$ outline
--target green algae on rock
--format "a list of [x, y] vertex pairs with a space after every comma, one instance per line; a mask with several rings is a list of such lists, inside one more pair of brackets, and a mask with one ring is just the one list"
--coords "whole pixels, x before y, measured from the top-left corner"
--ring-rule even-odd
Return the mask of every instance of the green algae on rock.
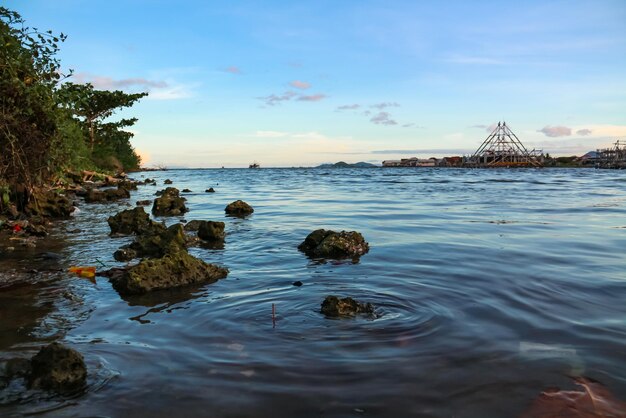
[[110, 280], [115, 290], [124, 295], [141, 294], [157, 290], [173, 288], [192, 284], [207, 283], [212, 283], [227, 276], [228, 269], [204, 262], [190, 255], [184, 250], [167, 254], [161, 258], [151, 259], [144, 259], [140, 263], [125, 270], [120, 274], [114, 275]]
[[126, 188], [113, 188], [101, 190], [95, 188], [89, 189], [84, 198], [86, 203], [97, 203], [113, 201], [130, 197], [130, 193]]
[[374, 308], [372, 304], [359, 302], [349, 297], [343, 298], [338, 298], [340, 297], [330, 295], [325, 298], [321, 305], [321, 312], [325, 315], [330, 317], [351, 316], [358, 314], [374, 314]]
[[225, 207], [226, 214], [236, 216], [245, 216], [253, 213], [254, 209], [247, 203], [241, 200], [238, 200], [231, 203]]
[[25, 211], [31, 216], [39, 216], [53, 218], [68, 218], [74, 209], [72, 201], [65, 196], [53, 190], [47, 191], [40, 191], [33, 194], [33, 199], [28, 204]]
[[298, 247], [299, 250], [311, 257], [330, 258], [338, 258], [359, 257], [369, 251], [369, 245], [361, 234], [355, 231], [346, 231], [336, 232], [331, 230], [319, 229], [309, 234], [305, 239]]
[[42, 348], [31, 360], [31, 372], [28, 379], [28, 383], [29, 387], [39, 389], [49, 390], [61, 393], [70, 393], [79, 390], [85, 386], [87, 374], [87, 371], [83, 357], [79, 352], [71, 348], [65, 346], [57, 342], [54, 342]]
[[184, 225], [184, 230], [187, 231], [198, 231], [200, 224], [204, 221], [198, 220], [191, 220]]
[[111, 234], [124, 234], [128, 235], [141, 233], [147, 229], [152, 221], [149, 218], [149, 216], [142, 207], [138, 207], [122, 211], [108, 218], [107, 221], [111, 229]]
[[173, 187], [168, 187], [160, 193], [160, 197], [156, 198], [153, 203], [152, 212], [155, 216], [175, 216], [182, 215], [188, 211], [185, 205], [185, 199], [179, 196], [179, 190]]
[[143, 257], [150, 257], [155, 258], [162, 257], [167, 254], [181, 251], [185, 251], [186, 237], [181, 224], [175, 224], [167, 228], [162, 224], [151, 221], [148, 228], [143, 230], [132, 243], [122, 247], [114, 253], [114, 258], [118, 261], [128, 261], [134, 258]]

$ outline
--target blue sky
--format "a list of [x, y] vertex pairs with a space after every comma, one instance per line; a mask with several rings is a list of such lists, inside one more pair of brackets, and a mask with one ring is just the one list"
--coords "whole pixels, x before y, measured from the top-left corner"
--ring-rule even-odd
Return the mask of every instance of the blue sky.
[[626, 1], [529, 1], [521, 2], [477, 1], [312, 1], [308, 2], [260, 1], [204, 2], [139, 1], [9, 0], [4, 3], [21, 14], [31, 26], [69, 34], [60, 54], [63, 66], [75, 70], [74, 82], [91, 82], [99, 88], [149, 91], [151, 95], [126, 113], [139, 117], [133, 142], [149, 166], [238, 167], [257, 161], [264, 166], [307, 166], [336, 161], [373, 161], [411, 156], [426, 157], [470, 153], [479, 146], [493, 123], [503, 119], [529, 148], [535, 147], [555, 155], [580, 154], [626, 137]]

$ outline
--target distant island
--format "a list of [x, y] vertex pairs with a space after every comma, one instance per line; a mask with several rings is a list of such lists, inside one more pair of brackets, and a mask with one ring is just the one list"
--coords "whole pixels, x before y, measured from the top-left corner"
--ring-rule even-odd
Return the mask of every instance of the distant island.
[[377, 168], [381, 166], [365, 162], [359, 162], [350, 164], [342, 161], [335, 163], [331, 163], [321, 164], [315, 168]]

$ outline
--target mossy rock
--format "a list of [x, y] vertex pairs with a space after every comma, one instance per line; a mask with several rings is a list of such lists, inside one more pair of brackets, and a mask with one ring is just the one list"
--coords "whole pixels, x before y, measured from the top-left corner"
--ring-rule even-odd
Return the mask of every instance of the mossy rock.
[[35, 191], [31, 199], [26, 208], [26, 212], [31, 216], [39, 216], [53, 218], [65, 218], [69, 217], [73, 210], [73, 203], [69, 198], [54, 191], [50, 189], [50, 191]]
[[153, 203], [152, 212], [155, 216], [177, 216], [182, 215], [188, 211], [185, 205], [185, 199], [179, 196], [179, 192], [177, 188], [169, 187], [159, 193], [160, 197], [156, 198]]
[[199, 226], [198, 231], [198, 237], [206, 241], [220, 241], [224, 240], [225, 236], [224, 230], [225, 226], [224, 222], [202, 221]]
[[254, 209], [247, 203], [241, 200], [238, 200], [231, 203], [225, 207], [226, 214], [236, 216], [245, 216], [253, 213]]
[[107, 221], [111, 229], [111, 234], [124, 234], [128, 235], [133, 234], [140, 234], [146, 231], [150, 226], [151, 221], [148, 214], [145, 211], [143, 207], [137, 207], [135, 208], [122, 211], [113, 216], [109, 217]]
[[130, 191], [131, 190], [136, 190], [138, 189], [137, 182], [128, 180], [122, 180], [117, 183], [117, 187], [125, 189]]
[[374, 308], [372, 304], [359, 302], [349, 297], [341, 298], [330, 295], [332, 296], [327, 296], [321, 305], [321, 312], [325, 315], [331, 317], [354, 316], [358, 314], [374, 314]]
[[198, 231], [199, 228], [201, 223], [205, 221], [197, 220], [191, 220], [184, 225], [184, 230], [187, 231]]
[[330, 230], [318, 229], [309, 234], [305, 239], [298, 247], [298, 249], [311, 257], [330, 258], [334, 258], [338, 259], [352, 257], [359, 257], [369, 251], [369, 245], [361, 234], [355, 231], [345, 231], [337, 232]]
[[169, 253], [175, 253], [185, 250], [186, 238], [181, 224], [175, 224], [167, 228], [161, 224], [152, 221], [149, 232], [145, 232], [137, 236], [136, 240], [130, 244], [121, 248], [120, 250], [132, 250], [123, 254], [116, 252], [121, 259], [115, 258], [119, 261], [128, 261], [128, 257], [136, 258], [137, 257], [152, 257], [157, 258]]
[[42, 348], [31, 360], [31, 372], [28, 380], [28, 384], [30, 388], [42, 389], [57, 392], [62, 394], [74, 392], [84, 387], [86, 382], [87, 371], [83, 357], [79, 352], [73, 349], [56, 342]]
[[169, 289], [193, 284], [212, 283], [227, 276], [228, 269], [204, 262], [190, 255], [185, 251], [179, 251], [154, 259], [145, 259], [135, 266], [129, 268], [122, 275], [110, 279], [114, 288], [122, 295], [142, 294], [156, 290]]

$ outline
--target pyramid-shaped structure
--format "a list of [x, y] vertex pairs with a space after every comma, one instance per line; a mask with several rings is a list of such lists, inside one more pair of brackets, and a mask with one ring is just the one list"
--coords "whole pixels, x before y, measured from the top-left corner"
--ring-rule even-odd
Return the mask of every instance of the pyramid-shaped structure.
[[471, 167], [541, 167], [543, 164], [542, 152], [534, 150], [528, 151], [519, 139], [504, 122], [499, 122], [497, 126], [485, 140], [472, 156], [466, 158], [465, 165]]

